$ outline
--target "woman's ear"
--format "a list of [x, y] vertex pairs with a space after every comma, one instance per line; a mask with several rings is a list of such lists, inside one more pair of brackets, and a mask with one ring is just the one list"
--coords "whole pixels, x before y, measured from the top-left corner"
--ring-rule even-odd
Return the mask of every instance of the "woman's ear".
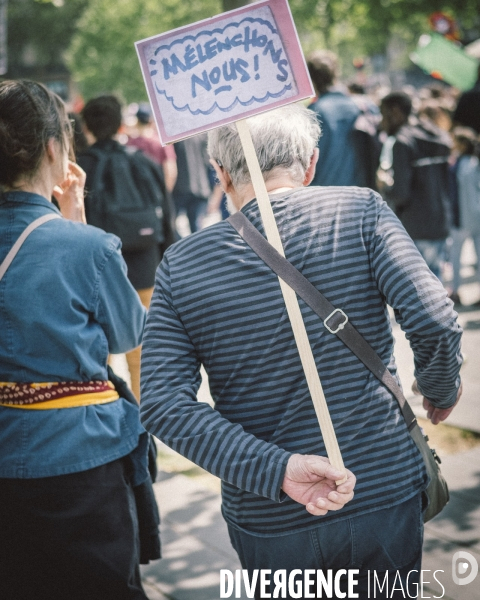
[[53, 163], [57, 160], [58, 156], [58, 146], [55, 139], [53, 138], [49, 138], [49, 139], [46, 146], [46, 154], [49, 160], [49, 162]]
[[315, 149], [310, 160], [310, 163], [305, 173], [305, 177], [303, 183], [305, 187], [309, 185], [312, 181], [314, 177], [317, 163], [319, 158], [319, 149], [315, 147]]

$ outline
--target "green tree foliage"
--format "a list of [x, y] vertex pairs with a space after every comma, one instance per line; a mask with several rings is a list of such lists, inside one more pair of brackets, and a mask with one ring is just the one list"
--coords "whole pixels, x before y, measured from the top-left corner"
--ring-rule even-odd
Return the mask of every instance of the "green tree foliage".
[[226, 12], [240, 7], [245, 5], [249, 3], [247, 0], [223, 0], [222, 3], [222, 11]]
[[31, 67], [32, 75], [54, 69], [62, 66], [62, 55], [68, 47], [73, 34], [76, 30], [77, 21], [90, 0], [57, 0], [53, 2], [49, 0], [10, 0], [8, 4], [8, 43], [9, 65], [8, 75], [13, 76], [23, 75], [25, 68]]
[[428, 16], [434, 12], [441, 11], [451, 15], [459, 21], [462, 28], [466, 29], [480, 26], [479, 13], [479, 0], [448, 0], [445, 4], [436, 0], [374, 0], [290, 0], [290, 4], [301, 40], [307, 51], [320, 44], [335, 51], [348, 44], [352, 52], [358, 55], [370, 55], [385, 52], [389, 41], [394, 34], [401, 37], [411, 44], [417, 40], [419, 35], [428, 31]]
[[[147, 98], [134, 46], [135, 41], [193, 22], [248, 3], [244, 0], [206, 0], [192, 2], [181, 0], [64, 0], [66, 4], [89, 3], [80, 19], [68, 53], [68, 63], [86, 99], [101, 92], [116, 92], [126, 101], [136, 101]], [[479, 25], [478, 0], [449, 0], [445, 5], [437, 0], [320, 0], [289, 0], [302, 45], [306, 52], [319, 48], [328, 48], [337, 52], [343, 61], [345, 74], [351, 74], [353, 58], [385, 53], [392, 36], [402, 41], [407, 49], [412, 50], [420, 35], [428, 31], [428, 16], [433, 12], [441, 10], [454, 16], [464, 29]], [[408, 54], [405, 53], [405, 66], [408, 66]], [[16, 0], [16, 2], [31, 2], [34, 0]]]
[[103, 92], [116, 93], [125, 101], [130, 102], [146, 99], [146, 92], [133, 42], [218, 14], [222, 9], [219, 0], [202, 0], [202, 2], [190, 2], [183, 0], [99, 0], [92, 0], [78, 23], [78, 30], [72, 41], [67, 57], [69, 65], [86, 99]]

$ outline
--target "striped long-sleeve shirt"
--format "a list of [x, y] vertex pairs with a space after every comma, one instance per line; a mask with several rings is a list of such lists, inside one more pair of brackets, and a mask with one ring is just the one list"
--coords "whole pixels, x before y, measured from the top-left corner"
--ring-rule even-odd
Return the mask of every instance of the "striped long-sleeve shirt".
[[[277, 278], [226, 221], [181, 240], [168, 250], [159, 268], [143, 344], [141, 413], [144, 425], [170, 447], [222, 479], [223, 514], [236, 527], [269, 535], [316, 526], [320, 523], [384, 508], [409, 499], [427, 484], [423, 462], [407, 430], [396, 400], [336, 336], [328, 332], [316, 314], [300, 299], [300, 306], [345, 464], [358, 477], [354, 499], [339, 511], [315, 518], [304, 507], [282, 494], [281, 486], [290, 453], [326, 455], [326, 453]], [[287, 257], [335, 306], [344, 310], [355, 327], [368, 340], [394, 375], [393, 339], [387, 304], [391, 306], [414, 351], [416, 375], [420, 390], [440, 408], [453, 405], [459, 384], [461, 330], [442, 285], [430, 272], [408, 235], [386, 204], [372, 190], [356, 188], [309, 187], [272, 196], [272, 203]], [[215, 409], [196, 400], [202, 363], [207, 371]], [[241, 210], [263, 234], [257, 203], [252, 200]]]

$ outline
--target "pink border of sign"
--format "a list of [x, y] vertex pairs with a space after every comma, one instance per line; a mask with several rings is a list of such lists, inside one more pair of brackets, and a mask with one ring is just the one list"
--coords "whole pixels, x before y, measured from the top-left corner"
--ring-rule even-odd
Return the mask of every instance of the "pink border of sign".
[[[195, 135], [202, 132], [288, 104], [315, 96], [314, 92], [290, 9], [287, 0], [263, 0], [244, 7], [223, 13], [211, 18], [136, 42], [135, 44], [148, 94], [162, 144], [166, 145]], [[159, 42], [175, 33], [185, 33], [192, 30], [198, 29], [200, 25], [213, 24], [229, 15], [234, 16], [250, 12], [259, 6], [269, 6], [274, 16], [298, 89], [298, 93], [285, 99], [281, 99], [264, 107], [259, 107], [248, 110], [241, 114], [215, 121], [208, 125], [186, 131], [181, 134], [173, 136], [167, 135], [163, 124], [163, 120], [157, 105], [155, 91], [149, 75], [149, 68], [143, 52], [143, 47], [155, 40]]]

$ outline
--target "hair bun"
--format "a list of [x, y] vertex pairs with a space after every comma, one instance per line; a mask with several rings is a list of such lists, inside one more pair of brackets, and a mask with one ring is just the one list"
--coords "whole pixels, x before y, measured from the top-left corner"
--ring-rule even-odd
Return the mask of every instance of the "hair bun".
[[37, 170], [43, 158], [48, 140], [53, 138], [63, 143], [68, 129], [68, 122], [64, 105], [60, 99], [41, 84], [25, 80], [5, 81], [0, 83], [0, 184], [13, 188], [18, 180], [26, 176], [31, 177]]

